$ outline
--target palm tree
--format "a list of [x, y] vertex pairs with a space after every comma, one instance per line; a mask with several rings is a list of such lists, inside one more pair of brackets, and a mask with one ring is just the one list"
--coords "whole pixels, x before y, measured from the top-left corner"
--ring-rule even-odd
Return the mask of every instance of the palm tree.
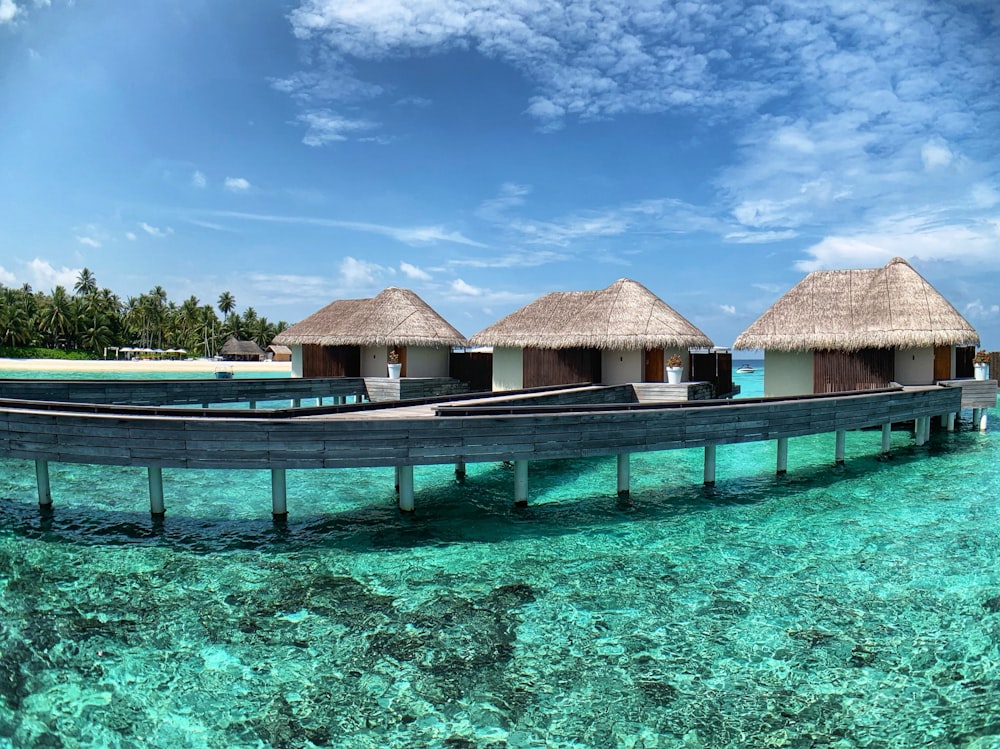
[[74, 287], [74, 293], [79, 296], [88, 296], [96, 292], [98, 288], [94, 274], [88, 268], [84, 267], [80, 272]]
[[225, 291], [220, 294], [218, 301], [218, 308], [224, 317], [228, 317], [231, 312], [235, 309], [236, 305], [235, 297], [228, 291]]

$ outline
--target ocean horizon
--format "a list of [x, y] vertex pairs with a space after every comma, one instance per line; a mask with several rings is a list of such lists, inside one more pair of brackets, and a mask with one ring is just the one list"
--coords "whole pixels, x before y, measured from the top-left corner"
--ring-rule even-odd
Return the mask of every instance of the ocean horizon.
[[[267, 471], [163, 470], [166, 518], [151, 520], [144, 469], [51, 463], [52, 512], [39, 511], [32, 461], [0, 460], [0, 747], [837, 747], [1000, 747], [1000, 524], [1000, 436], [976, 430], [966, 409], [955, 432], [935, 431], [927, 445], [916, 448], [909, 430], [893, 430], [891, 456], [880, 456], [880, 430], [848, 432], [845, 465], [834, 466], [834, 434], [790, 439], [787, 477], [776, 476], [773, 443], [719, 446], [716, 487], [701, 486], [701, 450], [633, 454], [630, 502], [616, 499], [616, 461], [606, 458], [531, 462], [528, 508], [512, 507], [513, 472], [501, 463], [468, 464], [464, 481], [448, 466], [417, 466], [413, 516], [398, 513], [392, 468], [288, 472], [288, 522], [272, 523]], [[734, 369], [747, 360], [757, 371], [733, 376], [746, 398], [762, 394], [763, 361], [733, 356]]]

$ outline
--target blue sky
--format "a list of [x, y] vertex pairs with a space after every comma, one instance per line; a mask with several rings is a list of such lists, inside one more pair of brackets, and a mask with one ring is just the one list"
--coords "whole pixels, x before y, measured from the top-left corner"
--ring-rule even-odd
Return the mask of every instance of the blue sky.
[[907, 258], [981, 331], [985, 347], [1000, 348], [1000, 9], [993, 0], [802, 0], [770, 3], [537, 0], [298, 0], [283, 2], [232, 0], [0, 0], [0, 283], [46, 290], [72, 284], [83, 266], [124, 298], [162, 285], [177, 303], [192, 294], [213, 305], [224, 289], [268, 319], [295, 322], [334, 299], [370, 296], [389, 285], [412, 288], [467, 336], [547, 291], [603, 288], [622, 276], [637, 279], [724, 346], [810, 269], [881, 266], [896, 254]]

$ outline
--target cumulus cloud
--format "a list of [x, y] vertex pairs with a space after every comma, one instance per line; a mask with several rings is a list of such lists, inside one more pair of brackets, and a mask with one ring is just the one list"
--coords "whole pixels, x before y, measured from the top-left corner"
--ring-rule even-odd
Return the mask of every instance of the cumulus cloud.
[[145, 222], [140, 222], [139, 225], [142, 230], [149, 235], [158, 238], [163, 238], [173, 234], [173, 229], [169, 227], [163, 229], [151, 225]]
[[953, 157], [953, 153], [946, 143], [941, 140], [935, 140], [924, 144], [921, 149], [921, 156], [925, 170], [930, 171], [937, 168], [946, 167], [952, 162]]
[[76, 236], [77, 241], [80, 243], [90, 247], [97, 248], [101, 247], [101, 243], [97, 240], [91, 237], [87, 236]]
[[451, 290], [459, 295], [477, 297], [483, 295], [483, 289], [471, 285], [460, 278], [458, 278], [453, 280], [450, 286]]
[[964, 309], [966, 316], [975, 319], [985, 319], [994, 318], [1000, 316], [1000, 305], [994, 304], [984, 304], [979, 298], [966, 304]]
[[427, 272], [416, 266], [404, 261], [400, 263], [400, 270], [406, 277], [411, 279], [427, 281], [431, 280], [431, 275]]
[[199, 170], [195, 170], [192, 174], [191, 181], [192, 186], [201, 189], [205, 188], [207, 185], [207, 178], [205, 174]]
[[226, 189], [231, 192], [240, 193], [248, 191], [251, 187], [250, 182], [244, 178], [240, 177], [226, 177], [224, 183]]
[[377, 264], [355, 258], [347, 255], [341, 262], [339, 270], [343, 283], [349, 287], [356, 288], [363, 288], [373, 285], [380, 276], [393, 274], [395, 270]]
[[50, 292], [57, 286], [61, 286], [70, 290], [75, 283], [81, 269], [75, 269], [66, 267], [56, 268], [48, 261], [40, 258], [36, 258], [28, 264], [27, 270], [30, 284], [36, 289]]
[[129, 231], [125, 233], [125, 237], [129, 240], [131, 241], [135, 241], [137, 239], [137, 235], [133, 232]]
[[2, 266], [0, 266], [0, 284], [10, 287], [17, 284], [17, 278], [13, 273], [7, 270]]
[[18, 6], [11, 0], [0, 0], [0, 24], [12, 22], [19, 12]]
[[316, 110], [303, 113], [296, 119], [307, 127], [307, 131], [302, 140], [304, 144], [311, 146], [321, 146], [335, 142], [346, 141], [352, 133], [369, 130], [378, 127], [377, 123], [364, 120], [343, 117], [329, 110]]
[[736, 307], [732, 305], [723, 304], [718, 306], [725, 314], [732, 316], [736, 314]]

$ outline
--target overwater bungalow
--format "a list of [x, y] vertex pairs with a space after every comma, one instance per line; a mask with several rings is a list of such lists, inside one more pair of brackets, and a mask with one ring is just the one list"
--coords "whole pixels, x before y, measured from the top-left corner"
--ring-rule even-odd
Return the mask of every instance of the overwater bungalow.
[[401, 365], [401, 377], [449, 377], [451, 347], [468, 345], [465, 337], [411, 290], [390, 286], [374, 297], [365, 299], [336, 300], [276, 336], [272, 343], [291, 348], [292, 377], [386, 377], [390, 354], [394, 349]]
[[265, 355], [263, 350], [256, 342], [248, 340], [239, 340], [234, 337], [230, 337], [220, 349], [219, 354], [225, 361], [261, 361]]
[[603, 290], [593, 291], [552, 292], [517, 310], [470, 338], [474, 346], [493, 346], [493, 390], [498, 391], [586, 382], [614, 385], [626, 383], [663, 382], [666, 361], [673, 355], [680, 356], [685, 373], [691, 372], [690, 348], [712, 348], [712, 341], [698, 328], [638, 282], [623, 277]]
[[764, 391], [767, 396], [877, 389], [895, 383], [918, 386], [972, 375], [972, 349], [981, 339], [971, 324], [903, 258], [895, 258], [882, 268], [854, 270], [831, 270], [811, 272], [737, 337], [733, 348], [764, 350]]

